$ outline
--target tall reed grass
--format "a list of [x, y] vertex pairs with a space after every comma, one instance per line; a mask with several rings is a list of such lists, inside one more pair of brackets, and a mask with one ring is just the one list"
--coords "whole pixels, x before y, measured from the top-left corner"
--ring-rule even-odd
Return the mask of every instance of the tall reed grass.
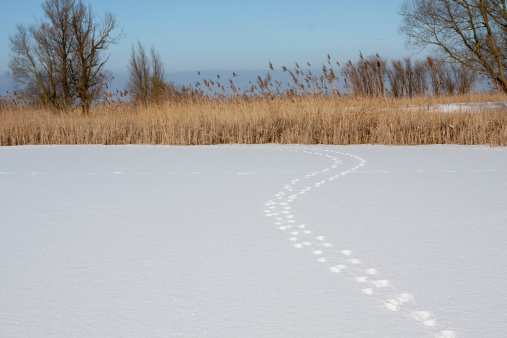
[[507, 146], [507, 113], [503, 111], [480, 111], [472, 113], [458, 112], [451, 113], [427, 112], [426, 106], [454, 102], [477, 102], [506, 100], [503, 94], [491, 95], [437, 96], [396, 98], [352, 96], [297, 95], [279, 94], [267, 89], [265, 95], [239, 95], [231, 98], [206, 96], [193, 93], [155, 104], [137, 105], [124, 102], [106, 103], [94, 107], [86, 117], [78, 111], [57, 112], [46, 109], [27, 108], [7, 103], [0, 110], [0, 146], [51, 144], [134, 144], [201, 145], [238, 143], [245, 144], [275, 143], [290, 144], [333, 144], [337, 145], [366, 144], [400, 145], [449, 144]]
[[442, 113], [427, 109], [428, 106], [450, 103], [468, 103], [507, 100], [505, 94], [479, 94], [472, 91], [476, 76], [461, 66], [448, 66], [434, 59], [413, 62], [409, 59], [386, 61], [377, 55], [364, 58], [361, 54], [358, 63], [348, 62], [343, 68], [328, 55], [320, 73], [311, 68], [311, 64], [301, 65], [297, 63], [292, 69], [281, 67], [282, 73], [277, 73], [270, 61], [268, 72], [241, 89], [235, 85], [236, 72], [230, 80], [217, 74], [215, 78], [205, 78], [187, 87], [165, 86], [165, 92], [156, 94], [156, 99], [139, 101], [129, 92], [104, 93], [102, 101], [90, 110], [89, 115], [82, 115], [79, 110], [58, 111], [29, 102], [16, 93], [10, 98], [0, 97], [0, 145], [55, 144], [137, 144], [202, 145], [232, 143], [255, 144], [261, 143], [417, 145], [422, 144], [454, 144], [507, 146], [507, 111], [487, 111]]

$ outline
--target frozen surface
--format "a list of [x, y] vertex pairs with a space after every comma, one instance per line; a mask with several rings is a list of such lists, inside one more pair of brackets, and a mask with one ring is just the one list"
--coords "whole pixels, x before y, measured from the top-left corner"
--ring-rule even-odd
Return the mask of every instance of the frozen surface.
[[467, 112], [471, 113], [475, 112], [493, 110], [502, 110], [507, 112], [507, 101], [502, 101], [500, 102], [489, 102], [467, 103], [460, 103], [444, 104], [434, 105], [426, 107], [428, 111], [433, 112], [442, 112], [446, 113], [453, 112]]
[[392, 147], [368, 146], [237, 146], [194, 147], [134, 146], [33, 146], [0, 148], [0, 337], [9, 337], [393, 337], [507, 337], [507, 206], [507, 148], [448, 146]]

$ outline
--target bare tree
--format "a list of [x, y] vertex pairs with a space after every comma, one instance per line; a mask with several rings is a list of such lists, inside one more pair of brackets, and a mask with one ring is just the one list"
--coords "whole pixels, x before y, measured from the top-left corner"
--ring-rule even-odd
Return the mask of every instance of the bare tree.
[[146, 104], [148, 100], [150, 88], [149, 84], [150, 74], [150, 70], [149, 61], [145, 49], [138, 40], [137, 50], [132, 46], [131, 56], [128, 67], [129, 73], [129, 79], [128, 88], [135, 101]]
[[164, 66], [161, 60], [160, 56], [155, 50], [153, 46], [150, 51], [152, 71], [151, 82], [151, 93], [153, 99], [158, 100], [162, 98], [164, 94], [167, 87], [167, 84], [165, 80], [165, 75]]
[[507, 93], [507, 13], [505, 0], [405, 0], [401, 8], [401, 13], [403, 20], [400, 30], [407, 35], [409, 45], [418, 48], [423, 48], [433, 45], [445, 60], [460, 64], [473, 70], [486, 73], [500, 89]]
[[[73, 83], [76, 76], [73, 64], [75, 60], [74, 45], [75, 47], [75, 38], [72, 32], [72, 28], [70, 25], [70, 18], [72, 15], [73, 4], [71, 0], [48, 0], [42, 6], [46, 18], [49, 22], [43, 26], [47, 28], [41, 32], [45, 38], [49, 42], [47, 51], [48, 57], [53, 57], [56, 61], [54, 65], [53, 76], [54, 81], [58, 88], [58, 94], [60, 101], [60, 106], [65, 108], [71, 105], [72, 100], [75, 95], [75, 87]], [[43, 45], [41, 42], [37, 44]]]
[[111, 45], [119, 42], [124, 34], [113, 35], [113, 31], [118, 28], [114, 16], [107, 12], [103, 18], [96, 20], [90, 5], [84, 5], [81, 0], [46, 0], [42, 7], [44, 15], [40, 23], [26, 27], [18, 24], [16, 34], [10, 37], [11, 59], [9, 66], [11, 71], [11, 76], [16, 84], [30, 100], [36, 100], [43, 106], [48, 106], [58, 109], [63, 109], [76, 104], [81, 105], [83, 113], [88, 113], [91, 103], [100, 97], [102, 89], [109, 79], [105, 70], [104, 66], [108, 58], [102, 54]]
[[360, 59], [356, 64], [349, 60], [348, 62], [342, 70], [342, 75], [345, 81], [345, 85], [356, 95], [363, 96], [382, 97], [387, 95], [387, 89], [386, 85], [387, 81], [387, 70], [386, 61], [380, 58], [378, 54], [364, 58], [360, 52]]
[[[31, 26], [27, 28], [18, 24], [16, 34], [10, 37], [12, 58], [9, 64], [11, 71], [11, 77], [18, 86], [22, 88], [22, 95], [31, 102], [38, 102], [43, 106], [56, 106], [57, 102], [57, 97], [56, 88], [53, 77], [53, 70], [55, 61], [44, 37], [45, 25], [37, 27]], [[39, 44], [35, 47], [33, 42], [38, 40]]]
[[110, 80], [110, 75], [104, 70], [104, 66], [110, 56], [104, 57], [104, 52], [112, 45], [118, 43], [123, 36], [122, 31], [117, 35], [113, 35], [113, 31], [118, 28], [116, 20], [114, 15], [108, 12], [97, 22], [91, 7], [85, 4], [80, 0], [75, 3], [73, 14], [71, 20], [71, 25], [75, 39], [75, 47], [77, 75], [76, 92], [81, 104], [82, 110], [84, 114], [88, 113], [91, 103], [98, 98], [103, 91], [104, 87]]
[[139, 103], [146, 104], [150, 101], [158, 101], [163, 98], [167, 85], [164, 78], [164, 67], [159, 55], [152, 46], [150, 52], [150, 56], [148, 56], [143, 45], [138, 40], [137, 48], [132, 47], [131, 55], [128, 67], [129, 73], [129, 79], [128, 88], [134, 100]]
[[427, 89], [426, 82], [426, 77], [427, 69], [426, 64], [422, 61], [417, 61], [413, 64], [411, 58], [406, 58], [402, 60], [392, 60], [392, 67], [387, 71], [390, 87], [392, 97], [413, 97], [424, 94]]
[[467, 94], [471, 91], [474, 84], [477, 80], [477, 73], [469, 68], [459, 64], [452, 64], [451, 69], [455, 79], [457, 87], [457, 93], [462, 95]]

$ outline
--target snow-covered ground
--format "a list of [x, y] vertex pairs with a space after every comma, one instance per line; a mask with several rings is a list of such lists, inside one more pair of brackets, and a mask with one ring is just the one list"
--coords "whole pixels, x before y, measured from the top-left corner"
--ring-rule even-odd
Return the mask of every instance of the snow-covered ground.
[[507, 337], [507, 148], [446, 146], [392, 147], [370, 146], [322, 146], [238, 145], [232, 146], [180, 147], [152, 146], [33, 146], [0, 148], [0, 337], [434, 337]]
[[[501, 101], [499, 102], [488, 102], [466, 103], [457, 103], [443, 104], [433, 105], [419, 106], [413, 105], [397, 108], [406, 108], [414, 110], [423, 110], [432, 113], [453, 113], [457, 112], [470, 113], [486, 112], [491, 111], [503, 111], [507, 112], [507, 101]], [[349, 107], [344, 109], [356, 111], [360, 111], [366, 109], [365, 107]], [[383, 108], [384, 111], [393, 109], [393, 107], [388, 108]]]
[[[507, 112], [507, 101], [502, 101], [500, 102], [489, 102], [467, 103], [458, 103], [446, 104], [432, 105], [425, 108], [430, 112], [442, 112], [446, 113], [455, 112], [465, 112], [469, 113], [485, 111], [498, 110]], [[414, 106], [414, 108], [420, 108], [415, 106]]]

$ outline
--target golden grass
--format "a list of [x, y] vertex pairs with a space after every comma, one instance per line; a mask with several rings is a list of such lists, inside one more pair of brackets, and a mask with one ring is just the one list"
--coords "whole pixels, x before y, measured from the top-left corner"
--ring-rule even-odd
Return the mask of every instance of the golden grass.
[[[126, 104], [104, 105], [93, 108], [88, 116], [84, 116], [78, 111], [56, 113], [49, 110], [39, 110], [10, 107], [0, 109], [0, 146], [54, 144], [144, 144], [183, 145], [202, 145], [235, 143], [244, 144], [278, 143], [283, 144], [333, 144], [338, 145], [361, 144], [402, 145], [449, 144], [507, 146], [507, 111], [485, 111], [473, 113], [428, 113], [423, 106], [447, 103], [497, 101], [507, 100], [504, 94], [493, 95], [477, 94], [476, 95], [403, 99], [344, 97], [338, 98], [306, 96], [283, 97], [277, 96], [252, 99], [237, 97], [233, 99], [192, 98], [164, 102], [160, 104], [143, 107]], [[407, 106], [420, 106], [422, 109], [414, 109]]]

